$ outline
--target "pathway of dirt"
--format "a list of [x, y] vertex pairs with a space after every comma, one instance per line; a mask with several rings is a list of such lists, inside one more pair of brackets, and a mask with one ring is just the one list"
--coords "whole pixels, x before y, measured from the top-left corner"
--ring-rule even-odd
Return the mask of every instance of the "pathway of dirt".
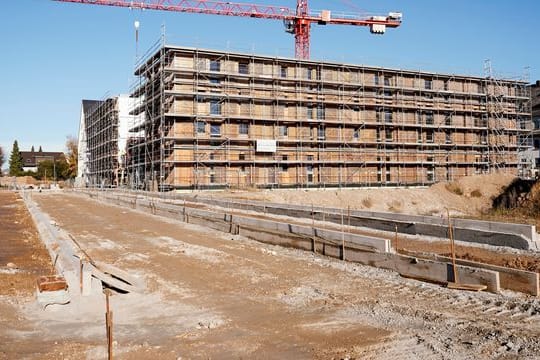
[[[116, 206], [111, 206], [77, 195], [61, 193], [34, 193], [33, 198], [60, 228], [72, 234], [93, 258], [116, 266], [144, 279], [148, 288], [141, 294], [116, 294], [110, 299], [114, 317], [115, 359], [226, 359], [230, 358], [359, 359], [451, 359], [534, 358], [540, 351], [540, 301], [519, 295], [461, 292], [401, 277], [392, 272], [326, 258], [312, 253], [273, 246]], [[82, 303], [42, 310], [17, 298], [9, 297], [5, 307], [0, 301], [0, 313], [11, 317], [0, 328], [0, 353], [4, 358], [57, 359], [102, 359], [106, 357], [103, 304]]]
[[35, 282], [38, 276], [52, 273], [51, 258], [40, 240], [31, 218], [24, 203], [16, 192], [0, 191], [0, 295], [13, 295], [30, 296], [35, 290]]

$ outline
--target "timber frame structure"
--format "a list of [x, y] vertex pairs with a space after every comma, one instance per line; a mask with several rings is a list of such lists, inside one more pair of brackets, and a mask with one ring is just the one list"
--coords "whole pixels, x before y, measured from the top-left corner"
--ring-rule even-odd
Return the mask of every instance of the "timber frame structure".
[[517, 153], [530, 145], [531, 121], [530, 92], [525, 81], [463, 76], [274, 57], [173, 46], [158, 42], [137, 66], [135, 73], [139, 80], [131, 95], [134, 104], [132, 115], [144, 118], [130, 129], [139, 135], [128, 140], [128, 176], [132, 187], [150, 190], [262, 187], [341, 187], [426, 185], [463, 176], [497, 171], [519, 175], [522, 165]]

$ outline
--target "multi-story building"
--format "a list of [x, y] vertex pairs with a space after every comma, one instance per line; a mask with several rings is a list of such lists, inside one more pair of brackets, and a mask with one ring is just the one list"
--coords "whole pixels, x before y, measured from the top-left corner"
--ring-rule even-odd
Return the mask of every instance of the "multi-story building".
[[132, 99], [126, 95], [121, 95], [101, 100], [82, 100], [78, 146], [78, 173], [75, 185], [82, 186], [115, 186], [126, 184], [126, 146], [128, 137], [129, 127], [133, 127], [134, 121], [130, 111], [132, 104]]
[[526, 146], [520, 142], [531, 125], [530, 98], [526, 82], [401, 70], [335, 63], [272, 57], [170, 46], [162, 46], [135, 70], [141, 82], [132, 95], [137, 104], [133, 114], [144, 117], [144, 124], [133, 128], [145, 135], [128, 142], [129, 173], [148, 189], [169, 189], [223, 187], [305, 187], [427, 184], [473, 174], [499, 171], [517, 175], [522, 165], [517, 153]]

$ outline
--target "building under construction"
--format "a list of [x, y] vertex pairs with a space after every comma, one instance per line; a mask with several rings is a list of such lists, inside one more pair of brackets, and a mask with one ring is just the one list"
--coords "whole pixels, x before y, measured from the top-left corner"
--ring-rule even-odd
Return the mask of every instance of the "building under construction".
[[78, 144], [78, 172], [76, 183], [80, 186], [118, 186], [126, 183], [126, 152], [129, 127], [133, 126], [135, 119], [129, 112], [132, 105], [132, 99], [126, 95], [121, 95], [99, 100], [82, 100]]
[[526, 82], [482, 77], [461, 76], [304, 60], [160, 45], [135, 69], [140, 81], [132, 94], [133, 114], [139, 120], [130, 127], [134, 135], [127, 141], [128, 183], [139, 188], [159, 190], [223, 187], [325, 187], [399, 185], [422, 185], [467, 175], [499, 171], [518, 175], [524, 165], [518, 156], [519, 152], [529, 146], [531, 125], [530, 92]]

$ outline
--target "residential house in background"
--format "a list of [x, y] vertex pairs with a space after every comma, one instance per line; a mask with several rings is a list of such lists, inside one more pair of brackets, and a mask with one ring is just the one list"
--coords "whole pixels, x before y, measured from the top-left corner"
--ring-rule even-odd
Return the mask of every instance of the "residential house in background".
[[43, 161], [57, 161], [65, 159], [65, 156], [63, 152], [44, 152], [40, 146], [38, 151], [34, 151], [34, 147], [29, 151], [20, 151], [23, 161], [23, 171], [31, 171], [36, 172], [38, 168], [39, 163]]

